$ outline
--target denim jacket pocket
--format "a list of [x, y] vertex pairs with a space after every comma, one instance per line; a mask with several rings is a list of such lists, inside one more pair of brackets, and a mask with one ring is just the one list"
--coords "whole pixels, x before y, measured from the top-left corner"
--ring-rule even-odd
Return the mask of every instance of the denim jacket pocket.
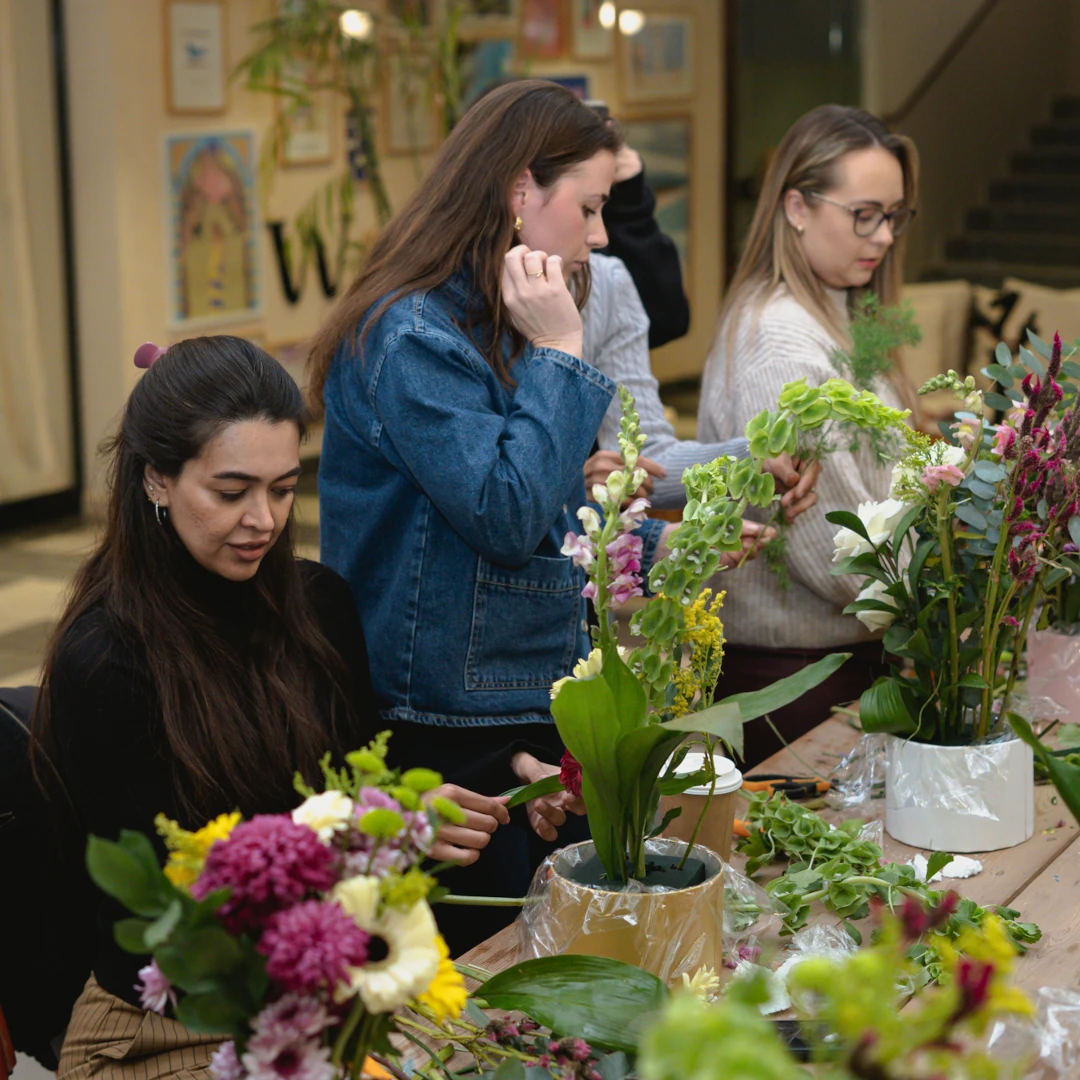
[[467, 690], [533, 689], [549, 687], [555, 680], [568, 674], [576, 657], [579, 635], [581, 581], [570, 559], [533, 556], [524, 567], [514, 569], [493, 565], [479, 556], [469, 645], [464, 679]]

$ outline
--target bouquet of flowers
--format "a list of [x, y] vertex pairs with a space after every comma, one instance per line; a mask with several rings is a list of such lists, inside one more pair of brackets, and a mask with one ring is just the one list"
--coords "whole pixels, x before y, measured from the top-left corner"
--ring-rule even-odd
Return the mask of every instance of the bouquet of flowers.
[[984, 397], [970, 376], [962, 382], [954, 372], [930, 380], [919, 393], [948, 387], [964, 398], [947, 442], [923, 439], [895, 466], [889, 500], [827, 515], [837, 526], [834, 574], [862, 574], [867, 583], [847, 610], [872, 629], [885, 629], [885, 651], [909, 661], [910, 672], [895, 668], [862, 695], [859, 710], [863, 728], [950, 746], [979, 741], [1002, 726], [1016, 682], [1025, 640], [1041, 599], [1080, 568], [1080, 412], [1075, 403], [1080, 365], [1064, 360], [1059, 336], [1051, 348], [1032, 335], [1033, 351], [1022, 347], [1016, 364], [1005, 346], [999, 346], [998, 363], [985, 370], [1005, 391], [984, 396], [987, 404], [1011, 409], [997, 426], [984, 422]]
[[328, 1080], [350, 1068], [356, 1076], [370, 1050], [385, 1049], [396, 1011], [409, 1004], [435, 1020], [458, 1017], [467, 999], [464, 981], [451, 962], [430, 907], [437, 880], [420, 867], [442, 822], [463, 822], [461, 808], [445, 797], [421, 798], [441, 784], [439, 775], [427, 769], [389, 770], [385, 762], [388, 733], [383, 733], [365, 749], [347, 754], [347, 768], [336, 770], [323, 760], [326, 790], [318, 794], [297, 780], [304, 802], [290, 814], [260, 815], [243, 822], [237, 813], [223, 815], [192, 834], [160, 815], [156, 823], [170, 854], [163, 871], [150, 841], [140, 833], [124, 832], [118, 843], [91, 837], [86, 861], [94, 882], [136, 914], [116, 925], [116, 941], [129, 952], [154, 955], [140, 973], [143, 1006], [163, 1013], [170, 1003], [177, 1019], [193, 1030], [231, 1035], [215, 1054], [210, 1071], [216, 1080], [277, 1080], [285, 1074], [311, 1080]]
[[[722, 597], [702, 592], [703, 584], [721, 569], [722, 555], [742, 550], [742, 515], [748, 506], [767, 507], [776, 497], [772, 476], [761, 469], [763, 459], [794, 450], [801, 435], [836, 422], [874, 430], [903, 429], [904, 413], [888, 408], [874, 395], [834, 378], [816, 389], [801, 381], [785, 386], [776, 411], [759, 414], [746, 428], [751, 457], [738, 461], [726, 457], [687, 470], [682, 478], [688, 497], [681, 524], [667, 541], [671, 554], [652, 565], [647, 585], [654, 598], [632, 617], [630, 627], [644, 643], [628, 652], [617, 645], [612, 613], [628, 599], [643, 594], [642, 541], [632, 533], [647, 513], [648, 500], [633, 497], [646, 476], [636, 463], [644, 441], [631, 395], [620, 387], [623, 413], [619, 441], [625, 466], [592, 490], [594, 504], [578, 510], [584, 533], [567, 533], [563, 549], [588, 575], [583, 592], [597, 612], [592, 653], [552, 687], [552, 713], [568, 752], [563, 779], [579, 787], [586, 803], [593, 841], [609, 882], [645, 878], [645, 842], [668, 824], [655, 825], [659, 797], [713, 782], [712, 749], [718, 741], [741, 754], [743, 723], [787, 704], [823, 681], [846, 660], [847, 654], [832, 655], [761, 691], [714, 701], [723, 653], [723, 629], [718, 612]], [[675, 777], [688, 735], [705, 736], [705, 770]], [[515, 801], [531, 798], [558, 782], [553, 778], [517, 792]]]

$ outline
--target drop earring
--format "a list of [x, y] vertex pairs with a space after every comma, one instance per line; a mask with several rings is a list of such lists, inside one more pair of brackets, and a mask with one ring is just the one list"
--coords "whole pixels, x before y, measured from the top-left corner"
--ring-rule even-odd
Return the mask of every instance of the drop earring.
[[515, 217], [513, 228], [515, 232], [520, 232], [523, 227], [523, 220], [520, 215]]
[[152, 484], [148, 483], [147, 486], [148, 493], [153, 500], [155, 518], [159, 526], [163, 526], [164, 522], [163, 514], [167, 514], [167, 510], [163, 511], [160, 505], [159, 498], [154, 498], [154, 489]]

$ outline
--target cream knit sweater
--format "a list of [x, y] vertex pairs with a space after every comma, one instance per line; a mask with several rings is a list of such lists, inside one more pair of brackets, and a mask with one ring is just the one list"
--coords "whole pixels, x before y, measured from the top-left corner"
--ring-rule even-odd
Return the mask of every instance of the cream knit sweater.
[[[817, 486], [818, 504], [788, 527], [787, 563], [792, 588], [783, 590], [762, 558], [716, 576], [712, 587], [728, 591], [723, 611], [726, 637], [734, 643], [772, 648], [828, 648], [870, 640], [874, 637], [854, 616], [840, 613], [855, 598], [862, 580], [855, 576], [831, 576], [835, 526], [825, 521], [825, 514], [836, 509], [856, 510], [860, 503], [887, 498], [891, 471], [864, 448], [854, 455], [842, 448], [827, 457]], [[748, 309], [740, 317], [730, 358], [722, 334], [710, 353], [704, 373], [698, 420], [699, 439], [721, 441], [743, 434], [747, 422], [764, 409], [774, 409], [784, 384], [805, 377], [810, 385], [819, 385], [838, 374], [830, 361], [838, 342], [782, 285], [759, 310]], [[874, 389], [888, 405], [900, 407], [893, 388], [884, 383]], [[840, 290], [829, 290], [830, 298], [847, 320], [847, 294]], [[764, 519], [759, 511], [747, 516]]]

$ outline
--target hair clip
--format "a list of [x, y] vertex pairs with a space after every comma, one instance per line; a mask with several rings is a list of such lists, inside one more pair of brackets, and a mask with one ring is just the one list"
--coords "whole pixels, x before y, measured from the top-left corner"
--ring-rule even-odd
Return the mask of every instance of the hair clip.
[[166, 352], [166, 349], [158, 346], [151, 342], [145, 342], [136, 351], [134, 355], [134, 364], [137, 368], [148, 369]]

